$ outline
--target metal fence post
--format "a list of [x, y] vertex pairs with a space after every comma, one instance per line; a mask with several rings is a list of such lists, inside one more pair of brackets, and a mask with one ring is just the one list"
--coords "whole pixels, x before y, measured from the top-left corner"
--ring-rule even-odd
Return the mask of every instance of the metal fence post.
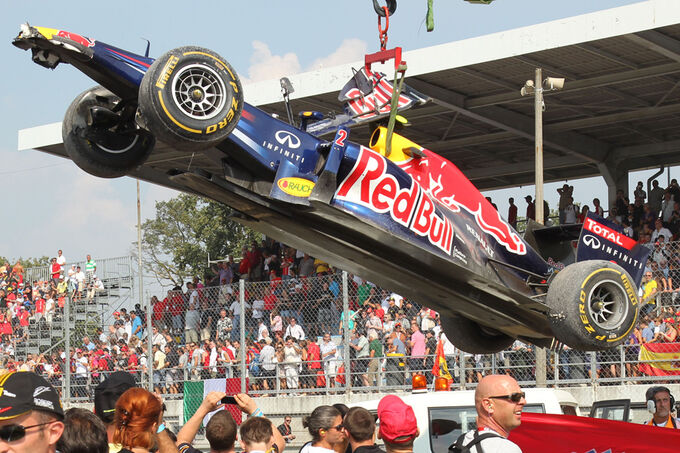
[[590, 375], [592, 385], [595, 385], [597, 380], [597, 366], [596, 353], [594, 352], [590, 352], [590, 371], [591, 377]]
[[461, 389], [464, 390], [466, 389], [466, 381], [465, 360], [465, 355], [464, 351], [460, 350], [459, 351], [459, 373], [460, 377]]
[[239, 352], [241, 355], [240, 359], [241, 369], [241, 393], [246, 393], [246, 356], [245, 333], [245, 281], [241, 279], [239, 280], [239, 284], [240, 322], [240, 348]]
[[64, 380], [65, 394], [62, 399], [66, 406], [69, 406], [71, 395], [71, 355], [70, 350], [71, 344], [70, 339], [71, 333], [70, 326], [71, 322], [70, 317], [70, 306], [72, 302], [71, 298], [67, 296], [65, 298], [63, 318], [65, 345], [65, 355]]
[[352, 381], [350, 360], [349, 333], [350, 335], [349, 324], [350, 320], [349, 307], [348, 275], [346, 271], [343, 271], [342, 276], [342, 286], [343, 308], [343, 357], [345, 372], [345, 383], [347, 391], [345, 393], [349, 398], [349, 392], [351, 388], [351, 381]]

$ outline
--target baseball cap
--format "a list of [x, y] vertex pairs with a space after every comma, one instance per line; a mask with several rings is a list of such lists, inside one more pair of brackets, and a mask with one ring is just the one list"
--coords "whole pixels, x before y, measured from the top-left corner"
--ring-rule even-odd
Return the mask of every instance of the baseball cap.
[[380, 400], [377, 411], [380, 424], [379, 431], [382, 439], [390, 443], [400, 444], [412, 441], [417, 436], [418, 432], [417, 421], [412, 407], [406, 404], [397, 395], [387, 395]]
[[111, 374], [109, 378], [100, 383], [95, 389], [94, 394], [94, 412], [100, 419], [106, 423], [111, 423], [114, 417], [115, 405], [121, 395], [127, 390], [136, 386], [134, 378], [131, 374], [123, 371], [118, 371]]
[[7, 420], [25, 414], [30, 411], [35, 410], [51, 413], [61, 420], [65, 417], [57, 391], [42, 377], [30, 371], [12, 371], [0, 375], [0, 416], [0, 420]]

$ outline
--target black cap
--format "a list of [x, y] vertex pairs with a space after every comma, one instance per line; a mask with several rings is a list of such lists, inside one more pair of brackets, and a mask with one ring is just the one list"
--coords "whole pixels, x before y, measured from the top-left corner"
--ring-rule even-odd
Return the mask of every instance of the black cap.
[[42, 377], [32, 372], [26, 371], [14, 371], [0, 375], [0, 420], [10, 419], [27, 413], [34, 410], [46, 412], [53, 414], [60, 420], [64, 418], [64, 414], [58, 392]]
[[109, 378], [100, 383], [95, 389], [94, 394], [94, 409], [95, 413], [100, 419], [106, 423], [112, 423], [114, 417], [115, 405], [121, 395], [127, 390], [136, 386], [134, 378], [131, 374], [123, 371], [118, 371], [111, 374]]

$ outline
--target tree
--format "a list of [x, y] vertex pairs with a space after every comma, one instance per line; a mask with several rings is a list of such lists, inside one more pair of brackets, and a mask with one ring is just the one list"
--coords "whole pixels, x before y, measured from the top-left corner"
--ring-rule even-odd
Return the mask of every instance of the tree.
[[194, 195], [182, 194], [167, 201], [157, 202], [155, 218], [146, 220], [142, 226], [143, 267], [153, 274], [161, 284], [171, 282], [175, 285], [181, 286], [184, 281], [195, 276], [203, 276], [208, 269], [207, 256], [224, 258], [239, 251], [241, 247], [260, 236], [251, 229], [240, 225], [229, 218], [233, 211], [229, 207], [217, 202], [203, 199]]

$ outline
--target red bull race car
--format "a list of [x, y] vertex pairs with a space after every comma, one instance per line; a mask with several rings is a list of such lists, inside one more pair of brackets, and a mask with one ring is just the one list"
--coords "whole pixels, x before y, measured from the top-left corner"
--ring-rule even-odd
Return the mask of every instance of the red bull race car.
[[[381, 123], [389, 113], [394, 87], [383, 75], [362, 67], [341, 91], [345, 112], [330, 119], [316, 112], [301, 112], [299, 126], [281, 120], [243, 101], [243, 89], [237, 75], [224, 58], [210, 50], [197, 47], [176, 48], [153, 60], [77, 34], [25, 24], [12, 44], [32, 52], [33, 61], [49, 69], [68, 62], [100, 84], [78, 96], [67, 110], [62, 124], [64, 146], [68, 155], [82, 170], [100, 177], [134, 176], [219, 201], [234, 209], [239, 222], [438, 311], [448, 339], [464, 351], [487, 354], [505, 349], [516, 339], [550, 348], [562, 343], [581, 350], [607, 349], [626, 341], [640, 312], [637, 289], [649, 250], [640, 248], [607, 220], [591, 215], [583, 228], [532, 229], [523, 237], [517, 233], [454, 164], [397, 133], [390, 135]], [[189, 155], [203, 154], [216, 164], [209, 169], [193, 166], [152, 173], [154, 150], [162, 147]], [[402, 111], [427, 101], [427, 97], [405, 86], [392, 104]], [[368, 122], [375, 128], [367, 147], [350, 141], [352, 126]], [[573, 252], [573, 238], [579, 238], [577, 253]]]

